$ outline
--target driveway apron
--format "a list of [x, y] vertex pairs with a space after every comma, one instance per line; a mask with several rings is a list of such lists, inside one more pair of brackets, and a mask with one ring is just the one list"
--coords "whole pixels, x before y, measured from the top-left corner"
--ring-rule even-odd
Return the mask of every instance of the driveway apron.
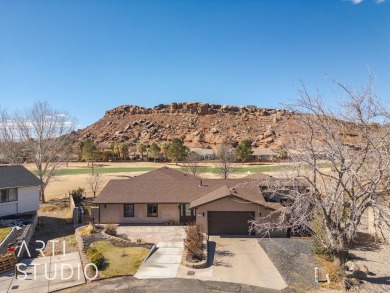
[[279, 290], [286, 288], [287, 285], [278, 271], [268, 256], [258, 243], [258, 239], [254, 238], [238, 238], [210, 236], [210, 249], [211, 259], [209, 267], [196, 270], [180, 266], [178, 277], [215, 281], [238, 283]]

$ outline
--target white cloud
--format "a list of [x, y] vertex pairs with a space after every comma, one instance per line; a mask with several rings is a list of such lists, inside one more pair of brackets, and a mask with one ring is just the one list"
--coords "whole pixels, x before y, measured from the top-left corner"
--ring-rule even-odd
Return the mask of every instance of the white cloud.
[[[361, 3], [366, 0], [346, 0], [345, 1], [351, 2], [356, 5]], [[373, 0], [378, 4], [380, 4], [385, 2], [385, 0]]]

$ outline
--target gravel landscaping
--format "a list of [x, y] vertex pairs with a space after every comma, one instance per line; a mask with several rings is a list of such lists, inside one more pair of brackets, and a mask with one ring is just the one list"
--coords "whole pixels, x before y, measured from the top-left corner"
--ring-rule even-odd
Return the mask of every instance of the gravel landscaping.
[[359, 289], [361, 293], [382, 292], [390, 292], [390, 246], [382, 242], [368, 234], [360, 232], [349, 254], [351, 260], [359, 262], [367, 267], [369, 271], [368, 277], [363, 282]]
[[17, 216], [19, 217], [12, 216], [3, 218], [1, 219], [5, 222], [4, 223], [10, 222], [8, 223], [13, 223], [15, 224], [10, 224], [11, 227], [17, 226], [20, 228], [18, 229], [15, 227], [4, 242], [0, 245], [0, 254], [6, 253], [8, 248], [9, 243], [10, 244], [15, 245], [20, 245], [21, 241], [23, 240], [21, 237], [31, 222], [33, 215], [27, 215], [23, 216]]
[[314, 268], [320, 265], [312, 251], [313, 243], [311, 240], [303, 239], [273, 238], [265, 238], [259, 240], [260, 245], [265, 251], [280, 273], [287, 284], [291, 287], [301, 291], [306, 291], [316, 289], [318, 289], [318, 285], [314, 281]]

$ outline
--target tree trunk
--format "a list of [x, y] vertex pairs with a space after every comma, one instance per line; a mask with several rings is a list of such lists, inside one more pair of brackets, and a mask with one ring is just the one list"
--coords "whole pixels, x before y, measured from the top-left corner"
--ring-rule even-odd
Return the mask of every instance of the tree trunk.
[[41, 201], [42, 203], [46, 203], [45, 198], [45, 194], [44, 189], [41, 185], [40, 190], [40, 195]]
[[348, 250], [346, 249], [342, 250], [334, 251], [333, 253], [335, 260], [339, 261], [340, 264], [343, 269], [344, 265], [346, 262], [348, 254]]

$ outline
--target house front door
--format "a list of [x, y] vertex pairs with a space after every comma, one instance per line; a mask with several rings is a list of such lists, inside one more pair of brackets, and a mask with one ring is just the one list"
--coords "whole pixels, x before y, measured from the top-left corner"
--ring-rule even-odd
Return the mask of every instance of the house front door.
[[190, 204], [180, 204], [180, 223], [187, 223], [196, 221], [195, 210], [189, 210]]

